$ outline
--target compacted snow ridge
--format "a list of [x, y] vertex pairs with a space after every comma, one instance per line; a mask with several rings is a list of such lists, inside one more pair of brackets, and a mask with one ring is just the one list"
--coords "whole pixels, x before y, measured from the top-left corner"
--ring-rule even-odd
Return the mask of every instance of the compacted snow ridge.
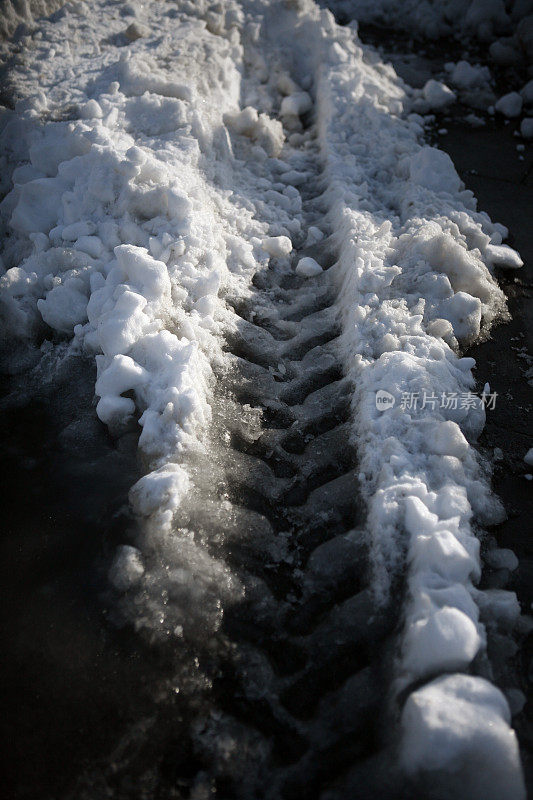
[[[176, 681], [156, 689], [159, 703], [178, 693], [182, 707], [172, 735], [191, 756], [185, 768], [188, 796], [351, 799], [361, 797], [523, 798], [525, 793], [511, 713], [486, 654], [487, 639], [510, 645], [521, 615], [513, 592], [478, 589], [481, 527], [501, 521], [504, 511], [490, 491], [490, 470], [473, 446], [485, 423], [482, 405], [440, 402], [474, 392], [473, 361], [460, 350], [488, 335], [491, 325], [506, 316], [505, 301], [492, 273], [495, 265], [519, 265], [519, 255], [502, 243], [507, 231], [478, 210], [446, 154], [423, 144], [423, 130], [393, 69], [313, 2], [240, 2], [72, 3], [22, 35], [23, 63], [8, 76], [16, 105], [2, 109], [3, 192], [2, 356], [4, 369], [20, 372], [65, 356], [94, 358], [97, 369], [95, 412], [117, 442], [137, 431], [144, 476], [130, 489], [130, 504], [140, 532], [117, 548], [108, 573], [112, 622], [131, 625], [154, 646], [172, 651]], [[122, 796], [117, 782], [135, 753], [100, 774], [108, 796]], [[76, 797], [90, 797], [93, 776], [81, 776]], [[488, 556], [512, 568], [513, 553], [497, 550]], [[168, 792], [155, 764], [148, 778]], [[130, 737], [154, 735], [145, 721]], [[393, 403], [378, 409], [377, 391]]]

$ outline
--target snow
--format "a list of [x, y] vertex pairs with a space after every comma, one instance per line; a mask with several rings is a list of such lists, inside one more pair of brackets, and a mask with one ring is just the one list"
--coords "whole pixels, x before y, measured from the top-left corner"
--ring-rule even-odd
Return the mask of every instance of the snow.
[[533, 465], [533, 448], [530, 448], [524, 457], [524, 459], [525, 463], [529, 465]]
[[[503, 313], [503, 298], [492, 277], [488, 248], [503, 233], [476, 209], [447, 156], [431, 147], [418, 147], [416, 122], [404, 126], [396, 116], [401, 90], [392, 77], [376, 74], [358, 78], [359, 92], [340, 115], [341, 99], [354, 83], [355, 68], [340, 57], [321, 78], [317, 93], [322, 149], [328, 170], [331, 225], [341, 243], [338, 271], [346, 369], [354, 384], [354, 442], [359, 454], [363, 496], [368, 504], [367, 527], [371, 538], [375, 587], [386, 597], [392, 576], [400, 572], [407, 531], [408, 553], [408, 596], [397, 682], [399, 691], [444, 670], [468, 670], [473, 660], [486, 646], [473, 584], [480, 576], [479, 543], [471, 527], [472, 516], [487, 523], [502, 520], [502, 509], [485, 484], [484, 469], [467, 440], [477, 437], [483, 425], [483, 411], [427, 407], [409, 411], [398, 406], [402, 394], [438, 396], [445, 388], [460, 393], [472, 385], [472, 359], [460, 359], [449, 347], [478, 337], [486, 325]], [[483, 719], [492, 719], [491, 696], [484, 693], [485, 680], [458, 675], [445, 680], [472, 682], [468, 709], [480, 734], [462, 742], [484, 763], [503, 759], [506, 774], [500, 783], [510, 796], [524, 797], [516, 740], [510, 749], [508, 718], [503, 715], [489, 752], [484, 744]], [[416, 757], [417, 742], [427, 740], [427, 718], [412, 715], [404, 744], [405, 762], [414, 773], [428, 767], [424, 754]], [[462, 699], [450, 692], [447, 698], [449, 717], [442, 720], [442, 764], [435, 765], [436, 771], [447, 764], [446, 742], [461, 737]], [[484, 797], [486, 786], [465, 760], [464, 774], [469, 786], [463, 797]], [[375, 115], [364, 102], [369, 93], [390, 109], [390, 116]], [[397, 399], [389, 410], [376, 409], [375, 395], [382, 389]], [[513, 605], [517, 601], [512, 593], [505, 593]], [[390, 139], [397, 141], [392, 157]], [[353, 131], [348, 141], [343, 131]], [[380, 185], [371, 177], [380, 174]]]
[[187, 472], [177, 464], [168, 463], [141, 478], [130, 491], [130, 500], [136, 513], [146, 517], [155, 514], [162, 521], [170, 521], [172, 511], [176, 509], [189, 488], [189, 478]]
[[502, 693], [484, 679], [465, 675], [453, 675], [439, 678], [412, 693], [406, 703], [402, 717], [405, 735], [401, 757], [408, 772], [425, 772], [428, 776], [445, 770], [451, 770], [450, 794], [461, 800], [499, 800], [503, 797], [525, 798], [525, 791], [518, 767], [519, 760], [518, 745], [514, 733], [509, 730], [510, 714], [508, 703]]
[[506, 548], [502, 548], [500, 549], [496, 548], [488, 552], [485, 556], [485, 563], [494, 569], [508, 569], [512, 571], [516, 570], [518, 567], [518, 560], [515, 554], [510, 550]]
[[507, 245], [503, 245], [489, 244], [486, 249], [486, 254], [489, 261], [493, 265], [503, 269], [515, 269], [523, 267], [523, 262], [518, 253]]
[[514, 47], [512, 42], [505, 42], [500, 40], [492, 43], [489, 48], [489, 52], [492, 60], [502, 67], [509, 67], [517, 64], [521, 62], [520, 52]]
[[523, 99], [524, 103], [529, 104], [533, 104], [533, 79], [529, 80], [521, 90], [520, 93]]
[[524, 118], [521, 123], [520, 130], [521, 135], [526, 139], [533, 139], [533, 117], [530, 118]]
[[321, 241], [324, 237], [324, 233], [318, 227], [314, 226], [309, 226], [308, 232], [305, 244], [306, 248], [314, 245]]
[[423, 87], [423, 96], [427, 103], [430, 110], [440, 110], [454, 103], [456, 99], [455, 93], [445, 84], [430, 78]]
[[255, 108], [249, 106], [238, 112], [227, 112], [224, 116], [224, 121], [228, 128], [236, 132], [247, 136], [262, 146], [269, 156], [277, 156], [281, 151], [283, 143], [283, 133], [281, 123], [277, 120], [270, 119], [267, 114], [259, 114]]
[[313, 277], [320, 274], [323, 271], [321, 266], [317, 262], [317, 261], [310, 257], [304, 257], [299, 260], [295, 270], [297, 273], [303, 275], [307, 277]]
[[495, 110], [499, 112], [508, 118], [514, 118], [520, 115], [522, 108], [523, 100], [521, 95], [516, 92], [511, 92], [502, 96], [495, 104]]
[[450, 157], [444, 152], [432, 147], [427, 146], [420, 149], [410, 160], [410, 177], [412, 181], [419, 185], [436, 192], [442, 191], [453, 194], [459, 190], [461, 183]]
[[467, 90], [485, 86], [490, 80], [491, 76], [488, 67], [479, 65], [473, 65], [463, 59], [455, 64], [446, 65], [450, 73], [450, 80], [457, 88]]
[[283, 116], [300, 116], [310, 110], [313, 104], [311, 98], [307, 92], [298, 92], [283, 98], [280, 109], [280, 114]]
[[[335, 262], [326, 274], [338, 290], [335, 311], [341, 328], [340, 347], [344, 369], [353, 389], [351, 437], [358, 454], [359, 489], [366, 508], [365, 535], [370, 543], [375, 604], [387, 604], [397, 576], [404, 576], [406, 596], [395, 674], [396, 697], [406, 692], [401, 762], [409, 773], [447, 771], [458, 797], [524, 797], [516, 742], [504, 696], [482, 678], [465, 674], [487, 645], [481, 613], [512, 627], [517, 620], [515, 595], [476, 591], [481, 566], [476, 528], [502, 521], [502, 507], [490, 490], [488, 466], [472, 445], [484, 426], [485, 412], [479, 405], [441, 404], [441, 397], [474, 391], [473, 359], [461, 357], [461, 349], [489, 335], [492, 324], [506, 317], [505, 298], [493, 275], [493, 267], [521, 267], [519, 255], [501, 243], [506, 231], [478, 209], [446, 154], [421, 142], [423, 118], [412, 114], [406, 87], [376, 53], [361, 46], [353, 28], [336, 26], [331, 14], [310, 2], [271, 5], [258, 0], [214, 6], [186, 4], [170, 17], [165, 3], [142, 4], [121, 48], [100, 42], [124, 35], [124, 19], [98, 0], [94, 4], [78, 3], [42, 26], [43, 38], [28, 38], [24, 68], [14, 76], [17, 107], [1, 114], [6, 190], [0, 212], [10, 234], [2, 255], [6, 270], [0, 279], [7, 350], [57, 340], [96, 364], [96, 414], [116, 438], [137, 430], [144, 475], [130, 490], [131, 509], [144, 523], [138, 547], [119, 546], [108, 577], [117, 591], [136, 594], [128, 609], [136, 625], [159, 635], [193, 635], [195, 626], [216, 631], [227, 604], [241, 599], [243, 588], [224, 560], [174, 524], [176, 512], [195, 495], [194, 456], [203, 451], [210, 422], [214, 365], [225, 365], [224, 343], [237, 324], [225, 301], [225, 295], [249, 298], [252, 277], [273, 259], [289, 259], [294, 248], [320, 246], [326, 234], [335, 245]], [[321, 211], [306, 232], [299, 187], [306, 184], [306, 138], [299, 118], [305, 113], [317, 120]], [[485, 85], [489, 71], [462, 61], [450, 68], [450, 83], [462, 89]], [[503, 16], [501, 3], [493, 2], [485, 14], [472, 2], [464, 19], [474, 28]], [[429, 83], [422, 90], [425, 102], [441, 108], [454, 94], [443, 84]], [[297, 273], [326, 280], [319, 262], [307, 254], [294, 265]], [[403, 409], [399, 399], [406, 395], [435, 397], [431, 403]], [[376, 392], [382, 389], [397, 400], [386, 410], [376, 408]], [[166, 607], [161, 594], [171, 584], [177, 599]], [[315, 563], [316, 580], [326, 580], [325, 571]], [[449, 670], [457, 673], [423, 683]]]
[[112, 584], [117, 590], [122, 592], [132, 588], [139, 583], [144, 573], [141, 553], [135, 548], [129, 545], [123, 545], [118, 548], [114, 559], [109, 571], [109, 579]]
[[262, 242], [263, 249], [272, 256], [280, 258], [289, 255], [292, 250], [292, 243], [288, 236], [279, 236], [275, 237], [266, 237]]

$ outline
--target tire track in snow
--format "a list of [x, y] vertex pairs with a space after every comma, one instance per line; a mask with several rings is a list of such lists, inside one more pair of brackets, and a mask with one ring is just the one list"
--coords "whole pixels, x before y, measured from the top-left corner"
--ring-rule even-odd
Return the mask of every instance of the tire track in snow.
[[[93, 51], [97, 78], [77, 94], [83, 122], [62, 133], [73, 152], [34, 150], [54, 175], [29, 180], [7, 203], [22, 232], [39, 232], [31, 258], [45, 277], [28, 280], [25, 269], [7, 276], [15, 311], [20, 285], [33, 321], [77, 336], [99, 354], [99, 417], [110, 425], [143, 411], [141, 443], [153, 471], [132, 492], [147, 520], [139, 546], [113, 574], [125, 616], [155, 640], [163, 664], [153, 715], [139, 722], [114, 753], [104, 779], [114, 796], [324, 797], [393, 796], [404, 789], [387, 785], [386, 696], [393, 612], [378, 614], [367, 594], [366, 549], [356, 523], [356, 481], [347, 428], [349, 400], [364, 466], [367, 498], [376, 512], [369, 526], [381, 561], [381, 579], [399, 607], [402, 595], [392, 581], [404, 565], [404, 518], [409, 510], [411, 544], [420, 568], [411, 570], [413, 602], [404, 625], [412, 633], [433, 631], [438, 653], [429, 666], [440, 673], [450, 668], [442, 618], [465, 635], [451, 668], [460, 670], [441, 693], [429, 684], [431, 708], [439, 710], [453, 697], [453, 714], [440, 733], [460, 735], [461, 692], [472, 690], [476, 735], [488, 717], [497, 723], [493, 745], [506, 751], [515, 797], [521, 797], [520, 776], [505, 701], [489, 684], [464, 674], [482, 642], [475, 604], [468, 593], [477, 564], [465, 487], [484, 505], [489, 489], [477, 480], [475, 457], [455, 419], [377, 417], [362, 401], [396, 368], [397, 390], [406, 387], [410, 354], [423, 388], [438, 378], [444, 390], [472, 387], [471, 365], [453, 352], [459, 338], [474, 336], [499, 313], [498, 290], [486, 266], [502, 252], [494, 225], [477, 213], [443, 155], [417, 144], [417, 125], [402, 118], [402, 90], [375, 59], [310, 3], [283, 5], [286, 24], [276, 28], [276, 11], [258, 1], [242, 8], [202, 10], [177, 50], [172, 29], [159, 20], [166, 39], [157, 45], [181, 60], [152, 58], [140, 44], [136, 55], [103, 66], [98, 46]], [[256, 153], [250, 144], [242, 182], [222, 120], [264, 147], [263, 158], [274, 155], [279, 123], [268, 115], [279, 99], [273, 82], [262, 91], [266, 55], [274, 62], [279, 51], [315, 75], [324, 177], [311, 134], [300, 138], [299, 170], [285, 172], [275, 159], [252, 177]], [[264, 257], [261, 239], [269, 225], [290, 231], [300, 254], [315, 256], [329, 271], [306, 281], [281, 260], [258, 272], [253, 293], [228, 297], [228, 369], [224, 370], [213, 309], [219, 309], [217, 267], [234, 289], [242, 260], [250, 275]], [[236, 115], [240, 27], [258, 43], [256, 55], [245, 53], [258, 79]], [[420, 746], [429, 721], [415, 717], [405, 754], [409, 770], [426, 769]], [[76, 198], [71, 219], [31, 201], [52, 187], [58, 200]], [[305, 252], [300, 227], [323, 223], [328, 212], [330, 238]], [[416, 649], [406, 674], [410, 689], [427, 674], [429, 646]], [[55, 286], [46, 272], [61, 252], [59, 271], [79, 262], [85, 247], [84, 271]], [[285, 71], [287, 105], [299, 116], [311, 102]], [[233, 208], [212, 176], [227, 171], [231, 192], [254, 190]], [[443, 459], [467, 460], [468, 473], [442, 484]], [[390, 439], [408, 450], [388, 474]], [[202, 64], [203, 44], [221, 68], [216, 79]], [[445, 591], [430, 605], [423, 594], [442, 578]], [[211, 400], [215, 417], [208, 442], [199, 434], [208, 418]], [[429, 469], [425, 440], [439, 433]], [[105, 145], [106, 158], [89, 142], [95, 131]], [[174, 81], [177, 63], [194, 88]], [[339, 346], [336, 300], [342, 317], [344, 347]], [[43, 94], [27, 112], [40, 114], [47, 101]], [[81, 163], [91, 177], [85, 190], [78, 180]], [[486, 767], [494, 760], [481, 739], [481, 759]], [[427, 541], [449, 548], [445, 553], [423, 550]], [[466, 518], [464, 531], [450, 514], [454, 507]], [[341, 376], [341, 351], [353, 383]], [[107, 173], [117, 176], [121, 207]], [[382, 477], [393, 501], [383, 502]], [[125, 216], [119, 227], [109, 212]], [[432, 280], [443, 293], [431, 296]], [[101, 194], [112, 206], [99, 208]]]
[[[187, 607], [197, 631], [190, 631], [173, 669], [182, 702], [178, 727], [187, 744], [181, 744], [180, 769], [171, 774], [192, 792], [209, 788], [218, 797], [318, 798], [334, 786], [344, 797], [343, 776], [360, 781], [364, 793], [375, 791], [385, 798], [398, 796], [391, 784], [387, 730], [392, 633], [397, 615], [390, 609], [375, 609], [364, 532], [356, 528], [362, 510], [357, 491], [356, 463], [349, 430], [351, 388], [340, 363], [335, 271], [337, 254], [334, 236], [305, 247], [308, 229], [324, 223], [320, 163], [313, 124], [310, 145], [305, 151], [308, 178], [301, 190], [306, 228], [301, 237], [304, 243], [288, 260], [271, 257], [268, 267], [256, 273], [250, 297], [226, 297], [231, 322], [224, 364], [219, 367], [212, 400], [213, 418], [207, 451], [190, 460], [189, 469], [194, 488], [174, 518], [175, 531], [194, 531], [194, 538], [217, 564], [224, 564], [241, 591], [222, 602], [220, 625], [210, 631], [210, 610], [204, 594], [199, 609]], [[136, 747], [123, 743], [122, 767], [109, 780], [112, 785], [135, 774], [137, 760], [144, 764], [155, 748], [159, 791], [172, 789], [161, 770], [177, 733], [168, 738], [169, 719], [163, 717], [132, 733]], [[301, 257], [312, 257], [325, 268], [316, 278], [299, 275], [294, 270]], [[232, 742], [226, 752], [219, 743]]]
[[[390, 638], [395, 618], [389, 609], [376, 611], [369, 589], [368, 554], [363, 532], [354, 528], [359, 512], [354, 454], [348, 431], [350, 385], [342, 372], [338, 350], [339, 329], [335, 304], [335, 245], [330, 236], [318, 243], [294, 252], [292, 265], [274, 259], [254, 277], [255, 291], [247, 301], [227, 298], [239, 320], [228, 342], [231, 367], [221, 374], [214, 404], [216, 411], [214, 454], [218, 464], [219, 496], [227, 505], [228, 520], [239, 520], [232, 536], [226, 536], [220, 551], [245, 589], [244, 600], [226, 608], [221, 631], [236, 648], [213, 683], [213, 696], [227, 718], [216, 735], [221, 740], [234, 719], [260, 732], [270, 753], [256, 796], [317, 799], [346, 772], [358, 772], [367, 793], [372, 786], [384, 796], [394, 796], [384, 765], [386, 709]], [[306, 169], [312, 176], [301, 190], [304, 217], [317, 224], [321, 218], [321, 188], [319, 159], [315, 142]], [[294, 273], [296, 262], [309, 255], [328, 268], [317, 277], [306, 278]], [[212, 538], [212, 517], [203, 510], [187, 523]], [[230, 772], [224, 775], [229, 796], [241, 796], [240, 778]], [[205, 477], [209, 472], [204, 464], [198, 471]]]

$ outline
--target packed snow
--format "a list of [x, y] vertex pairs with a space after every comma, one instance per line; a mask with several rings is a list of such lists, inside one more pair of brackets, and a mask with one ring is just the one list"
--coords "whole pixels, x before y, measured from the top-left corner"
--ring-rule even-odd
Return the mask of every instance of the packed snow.
[[[396, 667], [395, 694], [407, 693], [402, 719], [401, 763], [408, 774], [445, 774], [457, 798], [525, 797], [518, 750], [505, 695], [476, 672], [473, 663], [485, 650], [486, 635], [481, 613], [511, 631], [517, 620], [516, 597], [510, 591], [494, 597], [473, 587], [481, 572], [480, 543], [474, 528], [501, 522], [504, 512], [489, 486], [489, 466], [473, 446], [485, 423], [482, 404], [441, 404], [441, 397], [474, 392], [474, 359], [462, 356], [461, 349], [487, 336], [493, 324], [506, 317], [505, 297], [495, 278], [494, 267], [520, 268], [520, 256], [502, 242], [508, 232], [478, 209], [447, 155], [423, 143], [423, 130], [405, 88], [392, 69], [359, 42], [353, 27], [341, 27], [311, 0], [281, 5], [255, 0], [212, 6], [204, 4], [77, 2], [24, 35], [25, 67], [13, 76], [17, 103], [1, 112], [5, 198], [0, 207], [6, 233], [1, 288], [3, 363], [13, 370], [30, 355], [37, 362], [42, 341], [68, 342], [72, 352], [91, 356], [97, 365], [96, 414], [116, 438], [137, 429], [145, 474], [129, 492], [133, 511], [145, 521], [146, 538], [136, 547], [120, 545], [110, 566], [109, 580], [118, 593], [129, 591], [138, 599], [129, 603], [137, 626], [160, 632], [161, 588], [172, 585], [176, 599], [165, 624], [177, 639], [197, 622], [186, 617], [192, 607], [204, 627], [217, 629], [226, 603], [242, 596], [242, 588], [225, 563], [172, 525], [176, 511], [194, 491], [193, 455], [202, 449], [212, 416], [213, 366], [224, 362], [223, 343], [232, 323], [223, 298], [229, 293], [246, 297], [253, 275], [272, 258], [288, 259], [303, 237], [300, 186], [306, 179], [300, 147], [305, 147], [300, 118], [313, 113], [317, 124], [323, 184], [323, 222], [305, 232], [310, 246], [329, 234], [338, 245], [338, 261], [328, 270], [336, 286], [344, 368], [353, 385], [351, 437], [358, 453], [360, 491], [365, 499], [376, 603], [386, 603], [396, 578], [405, 573], [407, 596]], [[465, 25], [501, 22], [504, 4], [494, 0], [489, 17], [480, 15], [478, 2], [467, 4]], [[454, 94], [447, 85], [429, 83], [422, 93], [430, 108], [445, 107]], [[294, 262], [294, 270], [313, 280], [324, 271], [319, 262], [307, 256]], [[449, 76], [452, 86], [472, 85], [469, 71], [457, 64]], [[375, 404], [379, 389], [396, 401], [384, 411]], [[256, 177], [254, 160], [268, 170], [270, 181]], [[432, 399], [402, 408], [402, 396]], [[513, 559], [502, 551], [492, 557], [508, 567]], [[360, 3], [376, 12], [394, 3]], [[432, 4], [416, 4], [418, 21]], [[236, 136], [247, 159], [235, 157]]]

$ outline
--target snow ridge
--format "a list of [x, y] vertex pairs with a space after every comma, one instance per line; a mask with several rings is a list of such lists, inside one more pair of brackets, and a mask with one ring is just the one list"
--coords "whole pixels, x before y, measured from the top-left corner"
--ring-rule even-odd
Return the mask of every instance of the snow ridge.
[[[484, 465], [465, 437], [475, 438], [483, 426], [483, 411], [439, 412], [431, 406], [411, 414], [397, 407], [384, 412], [376, 407], [375, 392], [381, 388], [399, 398], [403, 392], [419, 396], [472, 390], [472, 359], [461, 358], [449, 347], [478, 338], [482, 329], [504, 312], [504, 298], [491, 276], [491, 245], [500, 243], [500, 230], [483, 214], [477, 213], [471, 197], [463, 191], [449, 157], [431, 148], [417, 146], [415, 129], [399, 119], [400, 88], [378, 67], [372, 72], [348, 66], [352, 42], [345, 34], [342, 51], [329, 44], [329, 65], [323, 68], [317, 90], [322, 145], [329, 178], [330, 218], [339, 232], [340, 310], [344, 325], [346, 369], [353, 379], [354, 441], [359, 451], [362, 488], [368, 502], [368, 529], [372, 542], [377, 587], [387, 594], [400, 564], [407, 563], [407, 596], [397, 684], [398, 691], [444, 672], [466, 672], [486, 642], [473, 583], [480, 575], [479, 542], [472, 529], [472, 515], [479, 525], [498, 522], [503, 514], [496, 498], [490, 495]], [[516, 740], [507, 727], [511, 717], [502, 694], [481, 677], [454, 674], [428, 683], [409, 695], [402, 717], [405, 734], [400, 755], [407, 772], [454, 769], [453, 788], [462, 797], [524, 796]], [[515, 609], [508, 623], [512, 627], [520, 613], [515, 595], [507, 592]], [[485, 734], [489, 704], [495, 719], [490, 737]], [[472, 772], [470, 757], [483, 764], [481, 779]], [[470, 722], [465, 730], [456, 724], [462, 713]], [[442, 286], [448, 299], [440, 300]]]

